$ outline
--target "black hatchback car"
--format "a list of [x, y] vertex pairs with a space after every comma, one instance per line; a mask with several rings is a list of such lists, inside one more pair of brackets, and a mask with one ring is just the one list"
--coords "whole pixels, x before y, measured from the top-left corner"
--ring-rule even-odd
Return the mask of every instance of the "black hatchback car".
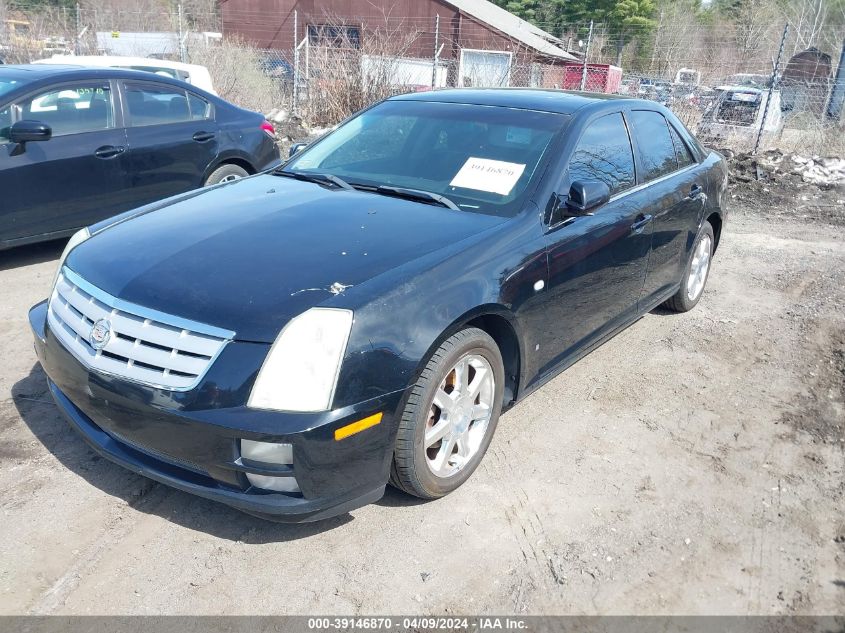
[[0, 249], [69, 235], [77, 229], [127, 210], [202, 186], [242, 177], [277, 165], [280, 160], [273, 129], [263, 115], [242, 109], [186, 83], [140, 71], [68, 66], [0, 66]]
[[676, 312], [691, 309], [700, 301], [724, 224], [727, 172], [722, 157], [701, 147], [672, 113], [654, 102], [531, 90], [454, 90], [395, 97], [366, 110], [292, 158], [281, 169], [138, 210], [77, 233], [61, 261], [51, 297], [29, 312], [37, 353], [57, 405], [91, 445], [105, 457], [163, 483], [263, 516], [286, 520], [316, 520], [379, 499], [388, 483], [429, 500], [454, 490], [474, 472], [491, 441], [500, 413], [661, 303]]

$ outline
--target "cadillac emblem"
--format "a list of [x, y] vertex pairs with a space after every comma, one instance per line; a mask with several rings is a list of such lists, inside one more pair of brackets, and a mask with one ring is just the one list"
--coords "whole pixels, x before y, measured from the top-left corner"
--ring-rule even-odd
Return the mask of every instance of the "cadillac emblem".
[[94, 349], [99, 350], [105, 347], [109, 341], [111, 336], [111, 323], [106, 319], [100, 319], [94, 323], [89, 335], [89, 342]]

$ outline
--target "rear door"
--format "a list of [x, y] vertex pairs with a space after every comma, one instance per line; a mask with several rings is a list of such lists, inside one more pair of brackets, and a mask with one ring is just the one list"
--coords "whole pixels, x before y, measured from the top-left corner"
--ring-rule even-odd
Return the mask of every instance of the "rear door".
[[219, 131], [213, 117], [213, 107], [205, 99], [180, 87], [162, 83], [133, 80], [124, 82], [122, 88], [128, 145], [130, 180], [138, 206], [202, 186], [205, 173], [219, 152]]
[[54, 85], [18, 99], [12, 106], [2, 108], [0, 127], [17, 120], [37, 120], [52, 126], [52, 137], [49, 141], [29, 142], [23, 145], [8, 142], [8, 129], [0, 134], [0, 145], [5, 145], [5, 151], [0, 151], [0, 190], [4, 202], [0, 210], [0, 240], [11, 240], [67, 231], [87, 225], [129, 208], [130, 202], [127, 193], [126, 137], [118, 122], [112, 84], [107, 80], [91, 80]]
[[686, 263], [685, 255], [694, 238], [704, 202], [704, 184], [701, 171], [688, 148], [678, 133], [660, 112], [644, 110], [634, 110], [627, 114], [637, 152], [639, 184], [646, 186], [652, 200], [652, 211], [654, 227], [648, 270], [643, 290], [640, 309], [647, 310], [673, 292], [679, 282]]
[[634, 156], [625, 121], [621, 112], [598, 117], [586, 126], [573, 152], [557, 194], [565, 199], [571, 183], [577, 180], [597, 180], [607, 183], [611, 191], [610, 201], [594, 210], [594, 215], [568, 219], [548, 228], [546, 236], [549, 262], [549, 287], [545, 297], [546, 343], [537, 350], [543, 374], [567, 358], [575, 356], [635, 316], [645, 276], [651, 241], [651, 214], [648, 196], [636, 187]]

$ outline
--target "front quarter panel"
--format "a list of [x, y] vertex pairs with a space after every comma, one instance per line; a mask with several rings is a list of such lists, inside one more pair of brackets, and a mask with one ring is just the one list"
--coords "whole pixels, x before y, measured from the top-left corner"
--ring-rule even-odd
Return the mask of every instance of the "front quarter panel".
[[[533, 348], [539, 315], [539, 304], [534, 284], [547, 278], [546, 255], [538, 212], [534, 209], [514, 219], [474, 237], [421, 258], [348, 291], [343, 303], [354, 304], [355, 319], [335, 394], [334, 407], [340, 407], [409, 387], [414, 383], [430, 355], [442, 341], [475, 317], [488, 314], [497, 314], [509, 322], [520, 341], [520, 349]], [[534, 371], [530, 355], [521, 352], [519, 364], [523, 375]]]

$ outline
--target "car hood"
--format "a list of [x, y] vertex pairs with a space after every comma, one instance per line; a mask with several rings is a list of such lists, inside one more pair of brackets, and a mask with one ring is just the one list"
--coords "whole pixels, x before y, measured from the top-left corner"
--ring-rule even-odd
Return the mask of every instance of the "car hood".
[[501, 223], [504, 219], [356, 191], [344, 191], [270, 175], [262, 175], [221, 186], [116, 224], [96, 234], [71, 252], [66, 265], [91, 283], [115, 297], [165, 313], [234, 331], [238, 340], [272, 342], [284, 325], [293, 317], [387, 271]]

